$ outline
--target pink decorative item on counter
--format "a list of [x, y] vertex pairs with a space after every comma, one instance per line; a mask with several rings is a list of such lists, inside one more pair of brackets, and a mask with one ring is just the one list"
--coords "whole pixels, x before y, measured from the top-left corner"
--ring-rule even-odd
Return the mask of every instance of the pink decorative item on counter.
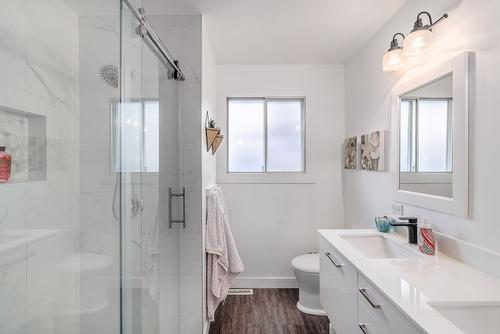
[[9, 181], [11, 174], [11, 165], [12, 159], [11, 155], [7, 154], [5, 151], [5, 147], [1, 146], [0, 147], [0, 183], [4, 183]]
[[433, 232], [432, 228], [427, 218], [421, 218], [422, 222], [419, 229], [419, 250], [423, 253], [429, 255], [436, 255], [436, 243]]

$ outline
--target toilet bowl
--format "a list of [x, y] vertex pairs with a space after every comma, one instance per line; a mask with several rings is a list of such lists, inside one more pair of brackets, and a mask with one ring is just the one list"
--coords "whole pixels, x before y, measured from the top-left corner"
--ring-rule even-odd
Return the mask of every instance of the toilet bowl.
[[314, 315], [327, 315], [320, 304], [319, 291], [319, 254], [306, 254], [297, 257], [292, 260], [292, 264], [299, 289], [299, 300], [296, 307], [303, 313]]

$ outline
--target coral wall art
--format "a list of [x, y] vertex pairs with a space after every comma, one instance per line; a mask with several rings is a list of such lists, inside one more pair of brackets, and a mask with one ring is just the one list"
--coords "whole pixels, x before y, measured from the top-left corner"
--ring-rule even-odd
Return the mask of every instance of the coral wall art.
[[361, 167], [365, 170], [382, 171], [386, 171], [386, 162], [385, 131], [376, 131], [371, 133], [367, 134], [361, 136], [360, 150], [361, 156]]
[[357, 137], [353, 137], [345, 139], [344, 144], [344, 169], [357, 169], [358, 167], [358, 157], [357, 153], [358, 149], [358, 142]]

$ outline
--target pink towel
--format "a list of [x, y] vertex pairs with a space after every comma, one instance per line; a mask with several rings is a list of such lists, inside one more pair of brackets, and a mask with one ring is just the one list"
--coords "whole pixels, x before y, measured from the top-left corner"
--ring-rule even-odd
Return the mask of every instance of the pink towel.
[[239, 273], [243, 272], [244, 268], [236, 247], [228, 222], [228, 217], [220, 188], [216, 188], [209, 191], [207, 195], [207, 215], [206, 238], [207, 266], [207, 311], [209, 319], [213, 321], [216, 308], [226, 297], [229, 289]]

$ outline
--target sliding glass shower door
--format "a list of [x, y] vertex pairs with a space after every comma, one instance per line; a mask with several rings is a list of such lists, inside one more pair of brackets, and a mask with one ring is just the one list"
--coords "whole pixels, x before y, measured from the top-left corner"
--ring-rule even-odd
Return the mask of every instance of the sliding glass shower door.
[[180, 271], [179, 262], [180, 252], [179, 241], [182, 224], [178, 224], [183, 216], [183, 199], [179, 190], [179, 127], [178, 82], [171, 77], [171, 69], [162, 62], [154, 49], [141, 38], [141, 23], [124, 1], [122, 5], [121, 99], [114, 109], [115, 141], [117, 155], [115, 165], [121, 174], [121, 324], [123, 334], [134, 334], [179, 333], [179, 278]]

